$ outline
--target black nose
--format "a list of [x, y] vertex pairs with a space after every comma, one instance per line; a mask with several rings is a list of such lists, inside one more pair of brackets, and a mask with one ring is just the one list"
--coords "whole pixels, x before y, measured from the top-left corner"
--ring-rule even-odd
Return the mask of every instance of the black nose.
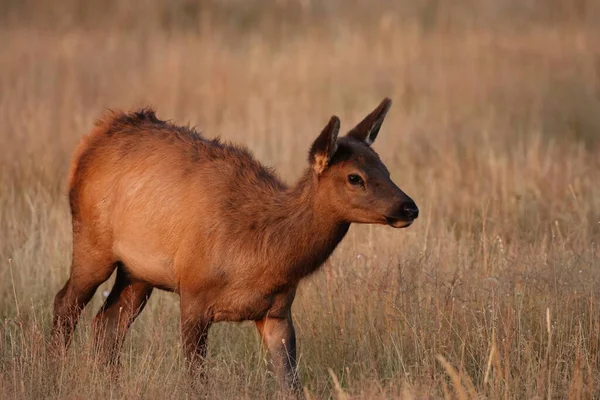
[[415, 203], [413, 202], [407, 202], [402, 205], [402, 210], [405, 216], [409, 218], [415, 219], [419, 216], [419, 211]]

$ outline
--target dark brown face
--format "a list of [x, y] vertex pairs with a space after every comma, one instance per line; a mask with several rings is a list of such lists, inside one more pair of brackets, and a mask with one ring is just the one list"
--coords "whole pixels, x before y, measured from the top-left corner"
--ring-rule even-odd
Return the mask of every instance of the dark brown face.
[[385, 99], [379, 106], [344, 137], [338, 139], [339, 119], [333, 117], [312, 146], [309, 156], [310, 161], [326, 196], [333, 201], [331, 205], [343, 219], [349, 222], [386, 224], [396, 228], [409, 227], [418, 216], [419, 211], [414, 201], [408, 196], [391, 180], [389, 172], [376, 153], [370, 147], [377, 136], [384, 118], [391, 104], [390, 99]]
[[390, 178], [390, 173], [374, 151], [363, 143], [351, 138], [341, 138], [338, 142], [338, 148], [327, 170], [323, 172], [323, 177], [328, 183], [326, 190], [331, 191], [330, 199], [336, 199], [335, 209], [349, 222], [386, 224], [396, 228], [408, 227], [418, 216], [419, 211], [414, 201], [401, 190]]

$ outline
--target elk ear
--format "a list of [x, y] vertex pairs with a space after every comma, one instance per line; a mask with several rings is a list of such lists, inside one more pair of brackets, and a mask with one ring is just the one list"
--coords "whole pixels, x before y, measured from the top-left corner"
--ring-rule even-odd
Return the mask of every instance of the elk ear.
[[337, 149], [337, 138], [340, 127], [340, 119], [336, 116], [332, 116], [328, 123], [321, 133], [313, 143], [309, 152], [309, 162], [317, 174], [321, 174], [325, 170], [334, 154]]
[[373, 111], [354, 128], [347, 135], [364, 142], [369, 146], [373, 143], [377, 136], [386, 115], [391, 106], [392, 101], [388, 98], [384, 98], [377, 108]]

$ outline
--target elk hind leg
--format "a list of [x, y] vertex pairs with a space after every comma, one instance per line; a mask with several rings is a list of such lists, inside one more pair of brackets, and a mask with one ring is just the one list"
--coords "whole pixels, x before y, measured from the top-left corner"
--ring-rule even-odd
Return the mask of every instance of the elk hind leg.
[[57, 294], [54, 301], [54, 312], [51, 336], [51, 347], [54, 352], [67, 349], [71, 341], [72, 335], [81, 313], [94, 294], [99, 285], [108, 279], [116, 267], [116, 264], [112, 258], [112, 253], [108, 251], [89, 250], [90, 247], [81, 247], [79, 242], [74, 241], [74, 246], [70, 276], [65, 285]]
[[130, 326], [143, 309], [152, 293], [152, 286], [145, 282], [135, 280], [130, 277], [122, 264], [117, 269], [117, 273], [114, 285], [107, 299], [94, 320], [94, 348], [102, 359], [112, 365], [118, 364], [120, 351], [126, 334]]

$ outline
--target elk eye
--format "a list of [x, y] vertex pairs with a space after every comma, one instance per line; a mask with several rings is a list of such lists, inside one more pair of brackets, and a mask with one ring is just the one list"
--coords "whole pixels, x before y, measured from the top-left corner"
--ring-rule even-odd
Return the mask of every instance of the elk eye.
[[351, 174], [349, 175], [348, 176], [348, 181], [353, 185], [361, 185], [363, 184], [363, 180], [360, 175], [355, 174]]

